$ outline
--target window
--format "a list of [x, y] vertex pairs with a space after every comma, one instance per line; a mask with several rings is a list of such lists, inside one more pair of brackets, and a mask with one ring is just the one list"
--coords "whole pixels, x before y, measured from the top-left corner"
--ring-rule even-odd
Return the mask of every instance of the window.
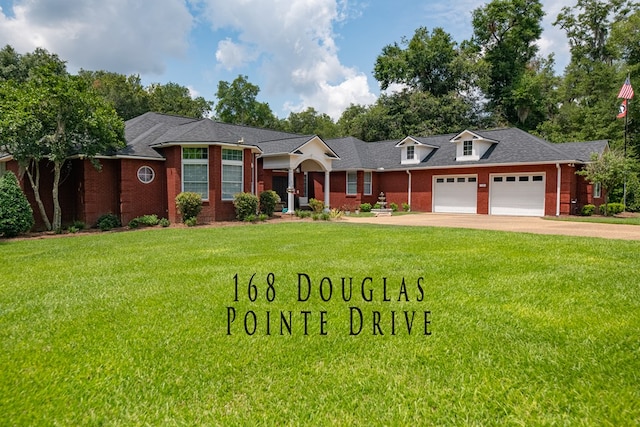
[[308, 197], [308, 191], [309, 179], [308, 172], [304, 172], [304, 176], [303, 181], [304, 179], [303, 186], [303, 196], [301, 197]]
[[516, 181], [516, 177], [514, 176], [507, 176], [506, 179], [507, 182], [514, 182]]
[[529, 177], [527, 176], [520, 176], [518, 180], [520, 182], [527, 182], [529, 181]]
[[446, 178], [446, 182], [448, 183], [452, 183], [456, 181], [455, 180], [454, 178]]
[[233, 200], [235, 194], [241, 193], [243, 190], [243, 151], [234, 149], [222, 149], [222, 200]]
[[442, 178], [437, 178], [436, 181], [438, 183], [444, 183], [444, 179]]
[[347, 172], [347, 194], [349, 195], [353, 195], [357, 194], [357, 172]]
[[147, 166], [143, 166], [139, 168], [137, 172], [137, 176], [140, 182], [147, 184], [151, 183], [154, 179], [155, 175], [154, 171], [151, 167]]
[[415, 147], [413, 146], [407, 146], [407, 160], [411, 160], [415, 159]]
[[543, 176], [533, 176], [533, 180], [532, 178], [533, 181], [539, 181], [537, 182], [543, 181]]
[[466, 182], [466, 178], [462, 177], [458, 177], [460, 178], [457, 178], [457, 182], [461, 182], [462, 183]]
[[495, 182], [501, 182], [503, 181], [503, 177], [494, 177], [493, 180]]
[[208, 147], [182, 147], [182, 191], [187, 192], [194, 192], [200, 194], [203, 200], [208, 200], [209, 196], [208, 167]]
[[372, 193], [372, 172], [364, 172], [364, 194], [367, 195], [371, 195]]
[[468, 182], [477, 182], [477, 181], [476, 177], [469, 177], [468, 180]]
[[463, 141], [463, 156], [471, 156], [473, 153], [473, 141], [467, 140], [465, 141]]
[[601, 183], [599, 182], [597, 182], [593, 184], [593, 198], [600, 198], [601, 196]]

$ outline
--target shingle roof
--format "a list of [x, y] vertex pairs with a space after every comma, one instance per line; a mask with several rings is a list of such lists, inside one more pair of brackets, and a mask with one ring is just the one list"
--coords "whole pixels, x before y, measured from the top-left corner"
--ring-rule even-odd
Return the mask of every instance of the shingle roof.
[[[346, 138], [326, 141], [338, 153], [343, 160], [334, 163], [334, 170], [359, 169], [404, 169], [506, 164], [564, 162], [570, 161], [583, 162], [588, 161], [592, 152], [602, 153], [607, 145], [607, 141], [597, 141], [577, 143], [554, 144], [516, 128], [506, 128], [473, 132], [488, 140], [495, 141], [485, 155], [480, 160], [460, 162], [456, 160], [456, 144], [450, 141], [459, 134], [449, 134], [424, 137], [411, 137], [424, 144], [436, 147], [431, 155], [418, 164], [401, 165], [401, 149], [395, 146], [399, 141], [386, 141], [366, 143], [359, 140]], [[349, 140], [352, 140], [353, 147], [344, 147]]]
[[[451, 134], [412, 138], [421, 143], [435, 148], [431, 154], [419, 164], [401, 165], [402, 149], [396, 146], [400, 141], [392, 140], [368, 143], [352, 137], [324, 141], [340, 158], [333, 161], [333, 170], [350, 170], [403, 169], [529, 163], [572, 162], [588, 162], [592, 152], [601, 153], [607, 148], [607, 141], [597, 141], [554, 144], [516, 128], [472, 131], [493, 144], [480, 160], [456, 162], [456, 144], [450, 141], [460, 134]], [[190, 142], [199, 143], [237, 143], [240, 139], [247, 145], [259, 147], [264, 155], [292, 153], [316, 136], [302, 135], [238, 125], [215, 122], [209, 119], [195, 119], [155, 113], [147, 113], [126, 122], [125, 133], [127, 146], [116, 154], [123, 156], [135, 156], [162, 159], [162, 154], [156, 148], [169, 144]]]

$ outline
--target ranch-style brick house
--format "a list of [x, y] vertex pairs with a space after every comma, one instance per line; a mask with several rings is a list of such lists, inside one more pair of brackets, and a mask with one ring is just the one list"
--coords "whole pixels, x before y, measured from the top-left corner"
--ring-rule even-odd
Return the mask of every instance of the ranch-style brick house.
[[[60, 198], [65, 222], [80, 220], [92, 226], [103, 213], [115, 213], [125, 224], [137, 216], [155, 214], [175, 222], [180, 221], [174, 200], [181, 191], [200, 192], [204, 205], [198, 221], [205, 222], [234, 219], [233, 197], [240, 192], [259, 193], [270, 188], [276, 191], [289, 211], [305, 206], [310, 198], [322, 200], [328, 207], [355, 210], [363, 202], [375, 204], [381, 191], [385, 193], [387, 203], [408, 204], [413, 211], [526, 216], [554, 216], [578, 213], [583, 205], [604, 203], [604, 197], [598, 185], [592, 185], [575, 173], [588, 162], [592, 153], [601, 153], [608, 149], [607, 141], [552, 144], [516, 128], [488, 130], [462, 130], [456, 134], [421, 137], [408, 136], [404, 139], [369, 143], [350, 137], [325, 141], [317, 136], [309, 136], [155, 113], [147, 113], [126, 122], [126, 147], [110, 155], [100, 156], [101, 170], [96, 170], [89, 161], [78, 156], [69, 160], [61, 187]], [[50, 198], [51, 183], [46, 174], [42, 179], [41, 193], [48, 209], [52, 209]], [[0, 171], [11, 170], [18, 173], [18, 164], [6, 155], [0, 158]], [[34, 207], [36, 221], [39, 216], [28, 181], [24, 176], [21, 183]]]

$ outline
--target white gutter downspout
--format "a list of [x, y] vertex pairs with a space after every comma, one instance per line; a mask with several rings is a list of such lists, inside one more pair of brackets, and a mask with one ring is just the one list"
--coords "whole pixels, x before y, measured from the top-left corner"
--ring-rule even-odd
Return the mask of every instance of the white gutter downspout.
[[561, 168], [559, 163], [556, 163], [557, 173], [557, 185], [556, 206], [556, 216], [560, 216], [560, 211], [561, 189]]
[[406, 171], [408, 175], [408, 203], [410, 210], [412, 205], [412, 199], [411, 201], [412, 195], [412, 177], [411, 172], [410, 170], [406, 170]]

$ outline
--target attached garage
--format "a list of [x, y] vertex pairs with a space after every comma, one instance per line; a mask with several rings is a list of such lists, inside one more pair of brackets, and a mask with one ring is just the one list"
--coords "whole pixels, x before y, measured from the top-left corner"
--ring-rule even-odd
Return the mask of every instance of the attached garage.
[[433, 186], [433, 212], [448, 213], [477, 213], [477, 176], [435, 176]]
[[495, 215], [536, 216], [544, 216], [545, 212], [545, 175], [542, 173], [534, 174], [508, 174], [492, 175], [490, 178], [490, 214]]

